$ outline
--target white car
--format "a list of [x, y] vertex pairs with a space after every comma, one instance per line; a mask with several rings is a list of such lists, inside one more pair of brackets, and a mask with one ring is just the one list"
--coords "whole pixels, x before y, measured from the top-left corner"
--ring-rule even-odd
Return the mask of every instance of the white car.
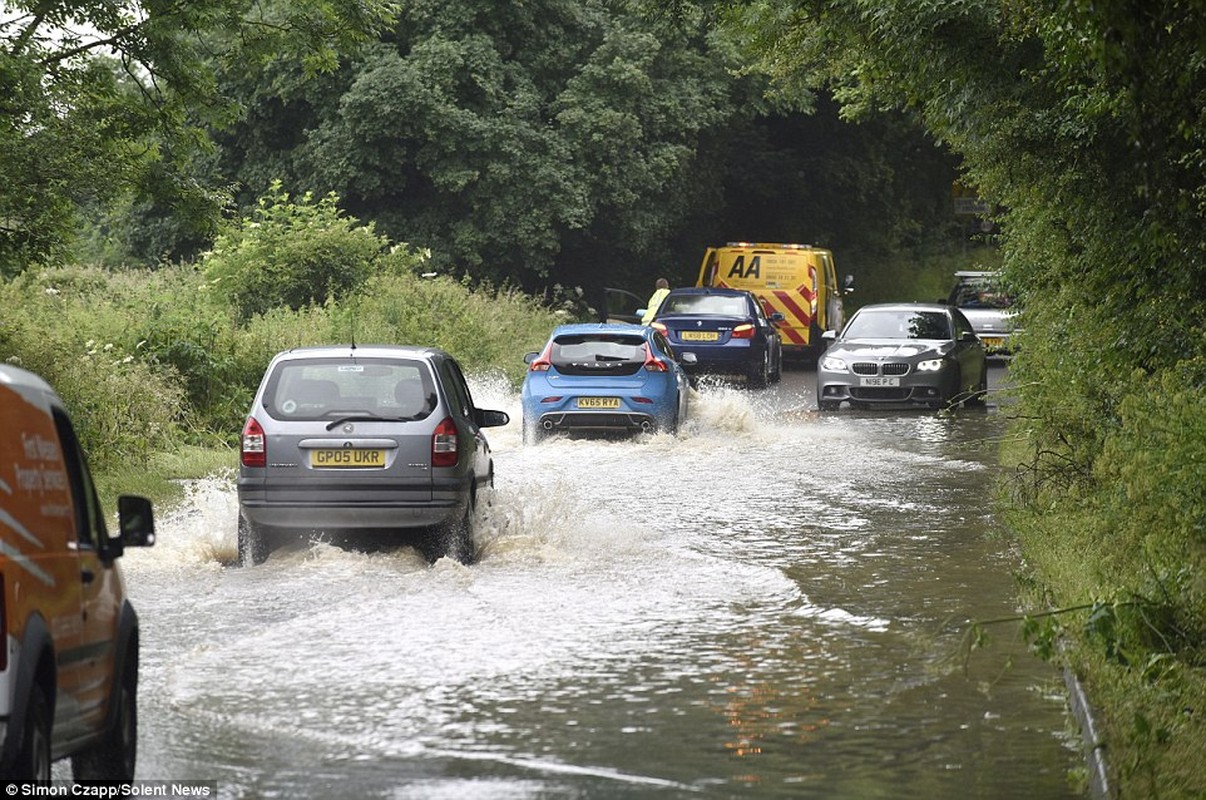
[[1012, 353], [1012, 336], [1016, 329], [1016, 306], [1013, 298], [999, 287], [999, 273], [991, 271], [957, 271], [956, 282], [949, 295], [946, 302], [962, 311], [982, 341], [989, 357], [1005, 357]]

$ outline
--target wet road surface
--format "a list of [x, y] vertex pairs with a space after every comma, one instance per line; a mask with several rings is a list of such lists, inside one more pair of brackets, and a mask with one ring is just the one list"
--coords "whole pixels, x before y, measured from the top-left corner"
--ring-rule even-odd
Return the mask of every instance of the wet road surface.
[[990, 507], [1005, 419], [998, 405], [945, 417], [917, 411], [816, 414], [809, 372], [787, 372], [783, 383], [764, 392], [705, 386], [692, 403], [692, 417], [678, 437], [646, 436], [629, 441], [562, 440], [523, 447], [516, 394], [484, 381], [473, 385], [479, 405], [509, 410], [513, 423], [488, 432], [496, 460], [497, 486], [482, 516], [476, 565], [426, 564], [410, 546], [370, 553], [319, 542], [287, 547], [256, 568], [234, 567], [236, 501], [231, 480], [198, 482], [186, 507], [161, 519], [157, 547], [126, 555], [127, 575], [143, 627], [139, 778], [215, 780], [223, 797], [355, 798], [1075, 798], [1066, 777], [1078, 760], [1057, 672], [1030, 657], [1012, 625], [993, 630], [990, 646], [968, 656], [962, 645], [968, 621], [1016, 614], [1016, 554]]

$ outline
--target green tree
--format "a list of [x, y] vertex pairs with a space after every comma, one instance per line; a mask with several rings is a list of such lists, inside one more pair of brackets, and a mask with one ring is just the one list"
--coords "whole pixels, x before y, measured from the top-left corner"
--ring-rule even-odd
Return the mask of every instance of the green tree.
[[120, 4], [91, 0], [4, 2], [0, 27], [0, 172], [6, 178], [0, 188], [0, 275], [13, 275], [32, 263], [59, 260], [69, 253], [79, 207], [104, 203], [128, 191], [154, 192], [163, 204], [178, 203], [203, 226], [216, 218], [222, 196], [195, 182], [186, 166], [207, 141], [200, 126], [230, 119], [237, 108], [219, 93], [214, 78], [217, 65], [249, 67], [270, 55], [297, 60], [310, 73], [333, 67], [336, 52], [364, 39], [391, 15], [392, 3], [381, 1], [305, 0], [274, 5], [251, 4], [240, 0], [200, 0], [196, 2]]
[[703, 132], [729, 118], [733, 108], [725, 57], [710, 50], [702, 28], [663, 28], [602, 0], [544, 0], [520, 4], [490, 0], [407, 3], [394, 29], [321, 83], [306, 83], [293, 65], [279, 60], [250, 75], [245, 71], [224, 74], [249, 111], [239, 124], [219, 135], [228, 174], [238, 176], [252, 193], [278, 176], [293, 190], [336, 191], [356, 216], [374, 220], [389, 237], [432, 248], [439, 263], [470, 269], [481, 277], [538, 283], [548, 277], [568, 237], [599, 229], [639, 246], [666, 234], [692, 200], [682, 189]]
[[333, 193], [316, 201], [309, 193], [295, 202], [274, 183], [269, 194], [261, 198], [255, 214], [220, 235], [202, 260], [206, 276], [218, 294], [228, 299], [241, 321], [280, 307], [296, 310], [331, 299], [341, 299], [357, 289], [371, 276], [388, 270], [389, 241], [375, 233], [372, 224], [363, 225], [341, 213]]
[[521, 4], [484, 0], [407, 4], [394, 28], [331, 74], [310, 81], [287, 59], [222, 74], [222, 86], [247, 109], [238, 123], [217, 133], [223, 179], [241, 184], [244, 206], [278, 177], [290, 191], [336, 192], [355, 216], [374, 221], [383, 233], [433, 250], [434, 266], [539, 289], [552, 285], [647, 287], [656, 273], [689, 280], [705, 246], [726, 239], [764, 238], [887, 247], [958, 236], [947, 206], [953, 160], [903, 115], [883, 115], [857, 126], [839, 120], [833, 102], [768, 102], [763, 76], [742, 71], [743, 56], [706, 8], [684, 6], [678, 14], [601, 0], [545, 0]]
[[1202, 749], [1200, 727], [1184, 715], [1206, 692], [1201, 655], [1206, 638], [1206, 540], [1201, 495], [1200, 422], [1206, 412], [1206, 4], [1199, 0], [1060, 2], [1053, 0], [859, 0], [847, 4], [815, 0], [760, 0], [722, 4], [764, 71], [788, 97], [829, 87], [851, 117], [888, 107], [912, 114], [961, 158], [966, 180], [998, 207], [1007, 276], [1023, 299], [1025, 333], [1011, 372], [1018, 385], [1017, 429], [1029, 450], [1013, 486], [1014, 524], [1053, 601], [1128, 610], [1090, 618], [1076, 660], [1099, 688], [1122, 687], [1105, 699], [1113, 755], [1119, 758], [1125, 794], [1199, 797], [1205, 784], [1196, 756]]

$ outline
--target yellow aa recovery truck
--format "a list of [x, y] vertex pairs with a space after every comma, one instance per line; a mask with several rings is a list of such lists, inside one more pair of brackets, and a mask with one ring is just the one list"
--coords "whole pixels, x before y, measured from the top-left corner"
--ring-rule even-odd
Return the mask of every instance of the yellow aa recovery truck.
[[707, 248], [696, 285], [749, 290], [757, 296], [768, 315], [776, 311], [783, 313], [784, 320], [778, 324], [784, 354], [815, 360], [824, 349], [822, 334], [828, 330], [840, 331], [843, 321], [843, 295], [852, 288], [852, 276], [847, 276], [843, 286], [838, 285], [832, 251], [803, 244], [729, 242], [723, 246]]

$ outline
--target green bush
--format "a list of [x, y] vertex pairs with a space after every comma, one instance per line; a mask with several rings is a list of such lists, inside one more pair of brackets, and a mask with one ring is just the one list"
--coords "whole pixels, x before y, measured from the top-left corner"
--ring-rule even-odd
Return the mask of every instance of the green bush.
[[441, 347], [456, 356], [467, 372], [501, 371], [517, 387], [524, 373], [523, 353], [542, 347], [550, 330], [564, 318], [540, 305], [536, 300], [517, 291], [483, 286], [473, 291], [449, 277], [422, 277], [402, 271], [374, 276], [356, 294], [341, 302], [333, 301], [295, 311], [279, 308], [248, 321], [240, 330], [236, 358], [245, 380], [257, 381], [271, 356], [283, 349], [309, 345], [356, 342], [362, 344], [402, 344]]
[[377, 272], [387, 251], [388, 240], [375, 234], [371, 224], [366, 226], [342, 214], [332, 193], [316, 202], [309, 193], [294, 203], [276, 182], [268, 195], [260, 198], [255, 216], [219, 235], [212, 250], [203, 256], [203, 266], [216, 291], [228, 298], [242, 321], [280, 306], [295, 310], [333, 298], [342, 298], [362, 284], [371, 275]]
[[[92, 267], [63, 267], [28, 273], [0, 285], [0, 358], [25, 365], [52, 381], [76, 416], [82, 439], [95, 461], [111, 469], [123, 464], [145, 464], [149, 454], [177, 449], [182, 444], [234, 444], [265, 367], [275, 352], [297, 346], [354, 342], [438, 346], [456, 355], [469, 373], [501, 372], [516, 387], [524, 374], [523, 353], [540, 348], [552, 327], [568, 317], [515, 290], [484, 285], [472, 289], [448, 276], [420, 276], [426, 256], [401, 245], [388, 248], [371, 231], [338, 214], [331, 202], [292, 204], [279, 196], [264, 203], [259, 223], [247, 223], [206, 261], [206, 271], [187, 264], [113, 271]], [[267, 254], [279, 259], [277, 272], [299, 283], [283, 290], [287, 300], [255, 274], [254, 265]], [[302, 297], [299, 284], [321, 271], [330, 271], [328, 290], [339, 275], [339, 290]], [[319, 264], [318, 254], [337, 251], [337, 257]]]
[[39, 373], [55, 387], [71, 413], [80, 438], [94, 466], [102, 469], [121, 463], [144, 463], [152, 453], [175, 447], [179, 440], [179, 424], [183, 416], [184, 398], [176, 371], [144, 361], [121, 333], [123, 313], [104, 303], [104, 298], [112, 295], [105, 273], [94, 270], [51, 270], [0, 285], [0, 304], [7, 310], [0, 324], [0, 358]]
[[1200, 797], [1201, 775], [1196, 765], [1202, 739], [1201, 721], [1191, 712], [1206, 703], [1206, 498], [1206, 356], [1189, 356], [1170, 369], [1126, 369], [1117, 347], [1118, 331], [1107, 310], [1070, 302], [1063, 292], [1051, 294], [1034, 308], [1045, 337], [1028, 336], [1015, 362], [1015, 378], [1028, 386], [1013, 411], [1028, 443], [1013, 485], [1018, 506], [1008, 515], [1037, 584], [1046, 587], [1039, 608], [1091, 608], [1063, 619], [1066, 648], [1060, 655], [1082, 675], [1102, 713], [1104, 734], [1122, 783], [1138, 796]]
[[1103, 493], [1101, 515], [1112, 522], [1114, 544], [1103, 561], [1107, 579], [1164, 610], [1158, 625], [1145, 618], [1136, 636], [1145, 653], [1172, 653], [1200, 667], [1206, 667], [1206, 493], [1206, 390], [1206, 358], [1200, 358], [1153, 377], [1138, 371], [1132, 377], [1132, 387], [1119, 406], [1120, 425], [1105, 437], [1102, 453], [1095, 466], [1095, 479], [1114, 490]]

